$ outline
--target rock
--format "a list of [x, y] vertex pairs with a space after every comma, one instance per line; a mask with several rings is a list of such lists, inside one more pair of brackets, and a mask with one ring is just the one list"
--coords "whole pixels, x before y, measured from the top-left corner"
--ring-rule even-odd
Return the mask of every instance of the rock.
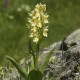
[[69, 44], [67, 45], [72, 45], [73, 43], [80, 44], [80, 29], [78, 29], [72, 33], [65, 39], [65, 43]]
[[[63, 60], [62, 67], [61, 65], [62, 69], [60, 79], [61, 80], [75, 80], [76, 75], [73, 74], [79, 73], [77, 68], [80, 64], [80, 35], [79, 37], [80, 33], [80, 29], [78, 29], [65, 38], [65, 40], [63, 40], [63, 46], [61, 45], [63, 48], [63, 49], [65, 52], [64, 52], [62, 56]], [[64, 49], [65, 48], [64, 44], [64, 42], [67, 47], [66, 51]], [[78, 79], [77, 78], [77, 80], [78, 80]]]
[[73, 32], [68, 36], [66, 38], [64, 41], [64, 43], [68, 44], [66, 45], [70, 47], [80, 44], [80, 29], [78, 29]]
[[[75, 31], [65, 38], [64, 38], [62, 42], [61, 41], [56, 43], [58, 45], [55, 45], [55, 43], [54, 42], [53, 46], [51, 46], [50, 46], [42, 51], [42, 55], [45, 55], [43, 56], [47, 55], [47, 51], [48, 53], [51, 49], [55, 48], [55, 50], [56, 51], [54, 51], [52, 56], [56, 56], [56, 58], [55, 62], [54, 62], [50, 64], [48, 64], [48, 66], [46, 70], [47, 70], [46, 73], [46, 75], [50, 73], [48, 72], [53, 72], [54, 76], [54, 79], [57, 80], [75, 80], [76, 77], [78, 77], [75, 75], [79, 73], [77, 68], [80, 64], [80, 35], [79, 37], [80, 33], [80, 29], [78, 29]], [[56, 46], [54, 48], [54, 45]], [[77, 78], [76, 80], [79, 80]]]
[[[66, 53], [65, 53], [65, 58], [64, 58], [63, 66], [62, 67], [61, 77], [60, 80], [63, 80], [66, 76], [67, 80], [70, 80], [70, 78], [72, 78], [72, 80], [76, 80], [74, 79], [77, 76], [73, 74], [78, 73], [78, 69], [77, 68], [80, 65], [80, 50], [79, 49], [80, 49], [80, 44], [79, 45], [74, 46], [70, 48], [68, 51], [66, 51]], [[68, 73], [68, 71], [71, 71]], [[64, 73], [65, 73], [65, 74]], [[64, 74], [64, 75], [63, 75]]]

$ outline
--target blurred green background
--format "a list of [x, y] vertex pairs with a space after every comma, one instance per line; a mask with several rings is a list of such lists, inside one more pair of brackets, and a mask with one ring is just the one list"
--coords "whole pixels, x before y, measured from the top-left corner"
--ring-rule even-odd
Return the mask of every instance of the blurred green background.
[[49, 15], [49, 33], [48, 38], [45, 38], [42, 43], [41, 46], [41, 48], [46, 47], [55, 42], [61, 40], [73, 31], [80, 27], [80, 0], [0, 0], [0, 65], [5, 65], [6, 63], [5, 55], [9, 55], [13, 57], [17, 60], [19, 60], [23, 58], [23, 57], [27, 57], [28, 51], [27, 44], [29, 39], [28, 36], [28, 30], [26, 25], [28, 16], [28, 13], [32, 10], [33, 10], [34, 7], [37, 3], [42, 2], [40, 3], [45, 3], [47, 6], [47, 12]]

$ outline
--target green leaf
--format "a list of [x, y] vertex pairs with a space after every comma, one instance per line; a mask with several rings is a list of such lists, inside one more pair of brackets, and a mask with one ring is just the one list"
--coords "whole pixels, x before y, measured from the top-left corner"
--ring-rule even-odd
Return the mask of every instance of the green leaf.
[[28, 79], [29, 80], [42, 80], [42, 73], [38, 70], [32, 70], [29, 72]]
[[47, 65], [52, 54], [54, 50], [55, 49], [52, 50], [47, 54], [42, 63], [39, 70], [43, 73]]
[[26, 80], [28, 75], [27, 72], [19, 65], [20, 64], [16, 62], [12, 57], [8, 56], [5, 57], [16, 67], [16, 68], [22, 76], [23, 76]]

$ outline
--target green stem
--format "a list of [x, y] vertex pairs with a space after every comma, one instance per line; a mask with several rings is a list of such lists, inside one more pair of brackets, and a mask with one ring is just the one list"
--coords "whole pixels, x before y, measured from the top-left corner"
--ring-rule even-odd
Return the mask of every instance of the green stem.
[[30, 39], [28, 44], [29, 54], [31, 54], [32, 58], [33, 56], [32, 63], [32, 64], [35, 69], [35, 62], [36, 64], [35, 60], [35, 56], [32, 45], [31, 39]]
[[36, 53], [35, 62], [35, 69], [39, 68], [38, 67], [38, 53]]
[[35, 70], [36, 59], [34, 55], [33, 59], [34, 63], [34, 68]]
[[39, 43], [37, 43], [36, 48], [35, 60], [35, 63], [34, 68], [37, 69], [38, 69], [38, 59], [39, 47]]

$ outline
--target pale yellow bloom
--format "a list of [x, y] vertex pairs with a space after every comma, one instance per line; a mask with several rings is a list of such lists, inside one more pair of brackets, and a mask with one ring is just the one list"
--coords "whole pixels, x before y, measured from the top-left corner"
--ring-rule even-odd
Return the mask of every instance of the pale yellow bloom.
[[48, 18], [49, 15], [45, 14], [45, 16], [43, 13], [42, 17], [43, 23], [46, 23], [44, 24], [49, 23], [47, 18]]
[[37, 27], [41, 28], [43, 26], [41, 25], [43, 24], [39, 23], [38, 22]]
[[[33, 42], [36, 42], [37, 43], [40, 39], [42, 36], [46, 37], [47, 37], [48, 27], [47, 29], [46, 24], [50, 23], [48, 21], [48, 15], [45, 13], [46, 9], [46, 5], [44, 4], [39, 3], [41, 4], [37, 4], [34, 9], [33, 12], [32, 10], [30, 14], [29, 12], [29, 16], [30, 16], [28, 19], [29, 25], [28, 25], [30, 30], [30, 34], [29, 37], [32, 38]], [[42, 34], [43, 34], [43, 35], [42, 35]]]
[[36, 25], [36, 23], [35, 22], [31, 22], [33, 23], [30, 25], [35, 27]]
[[36, 26], [35, 28], [34, 26], [31, 30], [32, 32], [36, 32], [37, 30]]
[[32, 32], [29, 37], [33, 37], [34, 36]]
[[44, 23], [49, 23], [47, 19], [46, 20], [45, 18]]
[[31, 11], [31, 13], [28, 13], [31, 18], [34, 14], [34, 11]]
[[36, 36], [34, 39], [33, 37], [33, 42], [38, 42], [39, 40], [38, 36], [37, 38]]
[[31, 23], [32, 23], [32, 21], [29, 17], [28, 19], [28, 22]]
[[39, 5], [38, 3], [35, 7], [35, 11], [39, 12], [44, 11], [46, 11], [46, 5], [44, 3], [42, 6], [41, 2]]
[[40, 17], [40, 13], [38, 11], [35, 15], [36, 17]]
[[43, 36], [47, 37], [47, 35], [48, 29], [46, 27], [43, 31]]
[[43, 32], [43, 36], [47, 37], [48, 36], [46, 32]]

